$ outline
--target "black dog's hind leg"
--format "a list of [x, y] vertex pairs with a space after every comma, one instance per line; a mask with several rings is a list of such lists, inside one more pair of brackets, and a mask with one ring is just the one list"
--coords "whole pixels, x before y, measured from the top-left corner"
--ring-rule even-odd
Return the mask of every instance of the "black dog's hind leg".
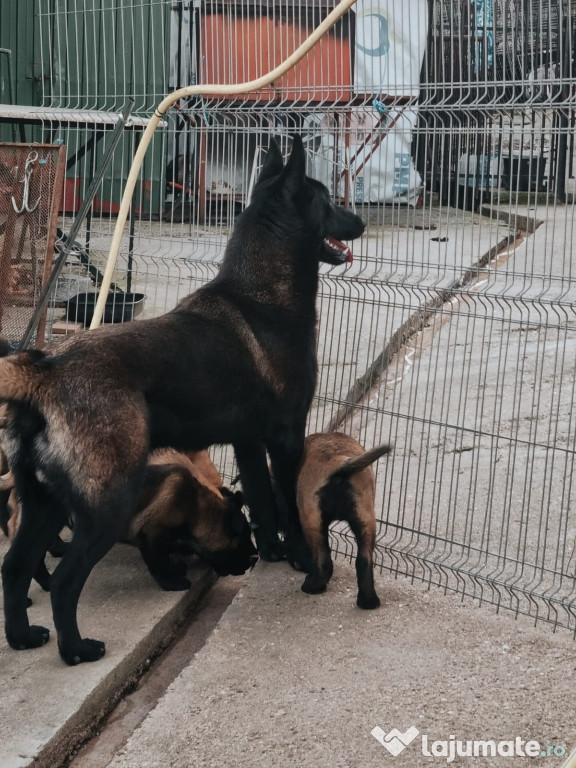
[[21, 500], [22, 508], [19, 527], [15, 537], [2, 565], [2, 574], [4, 597], [5, 631], [7, 640], [11, 647], [18, 650], [37, 647], [47, 642], [49, 638], [49, 630], [41, 626], [30, 625], [27, 617], [28, 592], [32, 579], [38, 572], [49, 545], [53, 538], [61, 529], [65, 519], [61, 511], [61, 506], [48, 496], [36, 482], [34, 478], [27, 478], [21, 485], [22, 489]]
[[[105, 644], [97, 639], [81, 638], [77, 623], [77, 610], [79, 598], [86, 581], [93, 568], [122, 536], [130, 513], [134, 505], [128, 494], [116, 493], [113, 499], [111, 493], [108, 500], [94, 508], [79, 509], [74, 521], [73, 536], [60, 562], [52, 574], [50, 590], [54, 622], [57, 633], [60, 655], [67, 664], [72, 665], [99, 660], [105, 653]], [[103, 513], [104, 508], [106, 513], [104, 518]]]
[[[45, 560], [43, 557], [38, 565], [38, 566], [34, 575], [34, 579], [44, 591], [50, 592], [51, 575], [46, 566]], [[64, 553], [68, 543], [62, 540], [58, 534], [52, 541], [48, 548], [48, 552], [54, 557], [60, 558]], [[32, 603], [29, 599], [29, 605]]]
[[[33, 577], [43, 590], [47, 592], [50, 591], [50, 584], [51, 576], [47, 568], [43, 557], [39, 564]], [[47, 551], [54, 557], [61, 558], [66, 550], [68, 543], [62, 540], [58, 534], [50, 544]]]
[[296, 487], [297, 475], [302, 458], [304, 442], [304, 430], [289, 430], [285, 429], [278, 432], [273, 440], [268, 442], [268, 450], [270, 457], [277, 502], [280, 512], [279, 528], [285, 532], [285, 547], [288, 560], [294, 568], [309, 572], [312, 567], [312, 559], [301, 528], [296, 498]]
[[6, 537], [9, 537], [8, 522], [11, 515], [11, 511], [9, 505], [9, 501], [11, 490], [0, 491], [0, 528]]
[[35, 580], [44, 591], [49, 592], [50, 590], [50, 582], [51, 576], [49, 572], [43, 558], [38, 565], [34, 575]]
[[48, 550], [53, 557], [61, 558], [64, 554], [68, 545], [68, 542], [64, 541], [58, 534], [53, 540], [49, 546]]
[[277, 534], [277, 509], [266, 458], [266, 450], [263, 443], [235, 443], [234, 448], [240, 474], [243, 493], [250, 512], [250, 518], [259, 554], [264, 560], [275, 561], [282, 559], [283, 555], [282, 547]]

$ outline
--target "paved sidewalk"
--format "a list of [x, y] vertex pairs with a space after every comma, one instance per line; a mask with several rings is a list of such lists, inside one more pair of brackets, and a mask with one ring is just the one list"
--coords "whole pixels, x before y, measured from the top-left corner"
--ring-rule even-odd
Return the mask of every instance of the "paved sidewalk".
[[[206, 643], [108, 768], [226, 768], [236, 766], [271, 768], [380, 768], [384, 766], [407, 768], [446, 763], [446, 756], [427, 757], [422, 753], [424, 735], [430, 752], [434, 742], [481, 740], [539, 742], [541, 751], [562, 745], [568, 751], [576, 746], [576, 720], [574, 716], [575, 653], [573, 640], [506, 614], [496, 615], [492, 609], [462, 602], [456, 597], [383, 575], [376, 580], [383, 607], [375, 611], [362, 611], [355, 606], [356, 585], [353, 567], [338, 560], [327, 594], [308, 596], [300, 591], [302, 576], [285, 564], [257, 563], [245, 590], [239, 593]], [[556, 757], [501, 757], [454, 760], [454, 765], [487, 766], [557, 766], [563, 762]], [[419, 735], [395, 758], [370, 733], [378, 725], [383, 731], [417, 729]]]

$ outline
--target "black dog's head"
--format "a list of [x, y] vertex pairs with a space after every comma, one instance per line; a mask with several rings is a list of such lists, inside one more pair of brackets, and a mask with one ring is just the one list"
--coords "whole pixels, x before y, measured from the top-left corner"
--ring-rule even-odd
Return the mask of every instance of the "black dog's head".
[[283, 216], [287, 225], [293, 228], [293, 233], [298, 234], [299, 228], [306, 228], [306, 235], [312, 235], [317, 243], [318, 255], [319, 260], [331, 264], [338, 265], [352, 260], [351, 250], [341, 241], [359, 238], [364, 231], [365, 226], [360, 217], [353, 213], [337, 206], [332, 202], [329, 191], [321, 182], [306, 176], [306, 158], [301, 136], [295, 134], [291, 154], [285, 166], [279, 147], [275, 141], [271, 141], [265, 161], [254, 190], [252, 202], [264, 201], [269, 204], [272, 197], [279, 196]]

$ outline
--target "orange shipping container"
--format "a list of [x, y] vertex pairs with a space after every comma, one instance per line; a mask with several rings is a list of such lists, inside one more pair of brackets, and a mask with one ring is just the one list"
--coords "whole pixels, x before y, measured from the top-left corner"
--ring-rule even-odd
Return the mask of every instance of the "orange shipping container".
[[[202, 83], [235, 84], [250, 81], [263, 75], [282, 63], [311, 33], [313, 26], [305, 19], [291, 19], [258, 15], [244, 15], [229, 10], [223, 13], [203, 14], [201, 18], [201, 40], [200, 77]], [[303, 60], [284, 76], [267, 88], [235, 98], [235, 100], [261, 101], [320, 102], [336, 103], [348, 102], [351, 97], [351, 74], [350, 15], [347, 16], [337, 31], [324, 37]]]

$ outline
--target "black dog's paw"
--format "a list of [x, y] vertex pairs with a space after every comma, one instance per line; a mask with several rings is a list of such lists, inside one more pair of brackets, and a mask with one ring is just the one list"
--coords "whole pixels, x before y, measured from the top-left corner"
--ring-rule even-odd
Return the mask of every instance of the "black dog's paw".
[[327, 587], [325, 582], [321, 582], [315, 579], [308, 575], [304, 581], [301, 587], [302, 591], [308, 594], [319, 594], [325, 592]]
[[285, 559], [286, 556], [281, 542], [279, 540], [275, 541], [261, 543], [257, 545], [259, 558], [269, 562], [278, 562]]
[[105, 644], [97, 640], [85, 638], [71, 648], [66, 650], [62, 645], [59, 647], [61, 657], [66, 664], [73, 666], [85, 662], [92, 662], [101, 659], [105, 654]]
[[362, 595], [358, 594], [357, 599], [357, 606], [362, 609], [369, 610], [375, 609], [379, 607], [381, 603], [377, 595], [374, 593], [367, 595]]
[[16, 650], [25, 650], [40, 647], [48, 642], [50, 634], [48, 629], [41, 626], [31, 625], [24, 632], [16, 634], [6, 632], [7, 641], [10, 647]]
[[313, 561], [309, 551], [305, 543], [301, 541], [293, 542], [289, 540], [284, 541], [285, 556], [292, 568], [295, 570], [306, 573], [310, 573], [313, 568]]

